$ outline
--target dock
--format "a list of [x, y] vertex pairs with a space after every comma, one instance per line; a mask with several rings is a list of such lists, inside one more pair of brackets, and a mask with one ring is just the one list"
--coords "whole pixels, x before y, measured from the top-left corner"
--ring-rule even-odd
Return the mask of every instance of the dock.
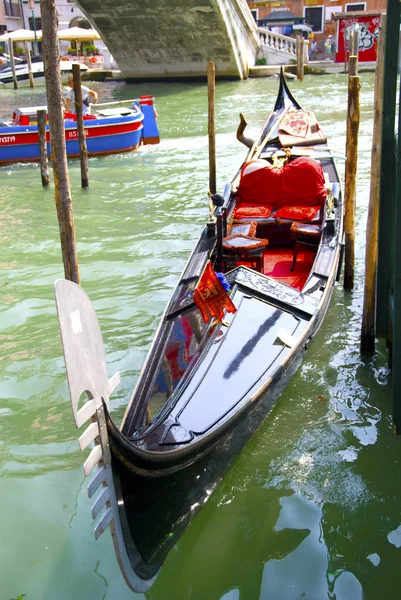
[[[312, 61], [304, 65], [304, 71], [305, 75], [310, 74], [318, 75], [342, 73], [347, 73], [347, 65], [343, 63], [336, 63], [332, 61]], [[294, 60], [294, 64], [284, 65], [260, 65], [249, 68], [249, 77], [268, 77], [279, 73], [282, 66], [285, 72], [296, 74], [296, 64]], [[374, 72], [376, 67], [376, 61], [359, 63], [358, 68], [359, 72]]]
[[[311, 74], [316, 75], [320, 75], [342, 73], [346, 73], [347, 66], [343, 63], [335, 63], [331, 61], [312, 61], [304, 65], [304, 71], [305, 75]], [[253, 78], [260, 77], [269, 77], [279, 74], [282, 67], [286, 73], [296, 74], [297, 64], [295, 63], [286, 65], [257, 65], [249, 69], [249, 77]], [[94, 81], [125, 80], [120, 70], [94, 69], [89, 69], [82, 73], [81, 77], [83, 81]], [[376, 67], [376, 61], [371, 62], [359, 63], [359, 72], [374, 72]]]

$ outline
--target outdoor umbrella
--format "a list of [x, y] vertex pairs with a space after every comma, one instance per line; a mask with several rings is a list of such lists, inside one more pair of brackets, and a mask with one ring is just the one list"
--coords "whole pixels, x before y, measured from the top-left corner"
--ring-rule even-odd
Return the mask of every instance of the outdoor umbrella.
[[[20, 29], [10, 32], [8, 32], [0, 36], [0, 42], [7, 42], [10, 38], [14, 42], [24, 42], [22, 41], [35, 42], [35, 32], [31, 30]], [[42, 39], [42, 31], [36, 31], [36, 39]]]
[[86, 41], [101, 40], [101, 36], [93, 29], [86, 29], [77, 27], [73, 27], [67, 29], [59, 30], [57, 35], [60, 41], [75, 41], [77, 49], [77, 57], [78, 55], [78, 41]]
[[68, 41], [72, 40], [81, 41], [85, 41], [100, 40], [101, 38], [99, 34], [93, 29], [87, 29], [76, 27], [71, 27], [73, 28], [63, 29], [58, 31], [58, 39]]

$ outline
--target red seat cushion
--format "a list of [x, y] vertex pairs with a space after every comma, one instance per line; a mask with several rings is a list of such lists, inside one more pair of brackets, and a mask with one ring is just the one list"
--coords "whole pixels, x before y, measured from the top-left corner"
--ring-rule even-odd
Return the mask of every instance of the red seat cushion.
[[274, 216], [284, 219], [287, 219], [295, 221], [309, 221], [313, 219], [317, 214], [320, 209], [320, 206], [286, 206], [278, 209]]
[[237, 219], [268, 218], [272, 211], [272, 206], [264, 206], [257, 204], [246, 205], [243, 203], [239, 203], [235, 209], [234, 214], [234, 218]]

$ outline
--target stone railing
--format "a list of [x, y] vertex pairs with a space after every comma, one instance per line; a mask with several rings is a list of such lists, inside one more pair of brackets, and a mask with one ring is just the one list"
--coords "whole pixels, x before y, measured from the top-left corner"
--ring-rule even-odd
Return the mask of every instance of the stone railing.
[[296, 58], [296, 39], [277, 33], [275, 33], [267, 29], [262, 27], [258, 27], [257, 29], [262, 47], [266, 47], [285, 53], [290, 57]]

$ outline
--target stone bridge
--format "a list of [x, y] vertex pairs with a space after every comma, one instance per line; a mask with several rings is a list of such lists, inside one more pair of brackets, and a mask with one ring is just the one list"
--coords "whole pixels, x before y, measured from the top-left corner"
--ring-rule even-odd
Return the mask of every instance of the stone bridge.
[[256, 25], [245, 0], [77, 0], [76, 2], [102, 37], [118, 65], [124, 77], [128, 79], [160, 79], [179, 78], [192, 79], [206, 77], [207, 61], [214, 60], [216, 67], [216, 76], [220, 78], [244, 79], [248, 77], [249, 68], [254, 66], [256, 57], [260, 48], [260, 40]]

